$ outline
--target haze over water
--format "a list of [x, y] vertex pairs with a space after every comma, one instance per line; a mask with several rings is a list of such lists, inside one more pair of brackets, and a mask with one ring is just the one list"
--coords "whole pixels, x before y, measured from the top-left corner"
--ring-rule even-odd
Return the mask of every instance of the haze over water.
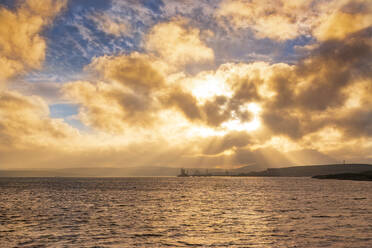
[[0, 178], [0, 247], [193, 247], [371, 247], [372, 239], [372, 188], [369, 182], [319, 180], [307, 178]]

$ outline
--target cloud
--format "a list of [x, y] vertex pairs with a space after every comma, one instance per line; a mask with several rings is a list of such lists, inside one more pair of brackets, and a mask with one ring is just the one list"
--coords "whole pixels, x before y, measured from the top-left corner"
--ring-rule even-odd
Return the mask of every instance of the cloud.
[[297, 66], [296, 74], [307, 82], [301, 86], [301, 90], [296, 100], [298, 100], [304, 108], [319, 110], [324, 110], [328, 108], [340, 106], [344, 104], [347, 97], [342, 90], [349, 85], [353, 84], [359, 80], [365, 78], [370, 80], [372, 75], [369, 69], [371, 62], [372, 49], [371, 36], [370, 30], [369, 32], [348, 38], [342, 41], [328, 41], [324, 43], [315, 51], [313, 55], [304, 60]]
[[18, 80], [17, 81], [13, 81], [11, 85], [9, 85], [8, 89], [12, 90], [27, 96], [34, 95], [41, 97], [41, 98], [49, 104], [63, 103], [66, 100], [63, 97], [61, 90], [62, 85], [61, 83], [47, 82], [33, 82], [31, 83], [26, 81]]
[[301, 26], [301, 21], [307, 18], [306, 10], [310, 12], [311, 1], [273, 1], [269, 0], [263, 1], [229, 0], [225, 0], [220, 3], [216, 16], [222, 23], [226, 20], [229, 23], [238, 28], [251, 28], [258, 38], [268, 38], [278, 40], [285, 40], [294, 38], [305, 32], [306, 28], [306, 25]]
[[333, 124], [340, 129], [343, 130], [345, 136], [349, 138], [362, 137], [372, 137], [372, 112], [371, 110], [372, 104], [367, 105], [362, 108], [356, 108], [348, 110], [343, 113], [332, 121]]
[[97, 129], [112, 133], [121, 133], [125, 131], [129, 125], [150, 126], [155, 118], [156, 104], [152, 96], [147, 94], [137, 94], [129, 92], [112, 84], [101, 82], [96, 83], [84, 81], [78, 81], [65, 84], [63, 90], [68, 98], [74, 102], [80, 104], [80, 111], [79, 115], [82, 122], [86, 125]]
[[[189, 81], [202, 81], [206, 74], [202, 73], [192, 77], [187, 76], [178, 78], [173, 74], [168, 74], [167, 65], [150, 55], [135, 53], [127, 55], [113, 56], [106, 56], [95, 58], [87, 68], [90, 73], [98, 76], [97, 80], [72, 82], [65, 85], [63, 91], [70, 100], [81, 105], [80, 118], [86, 125], [111, 132], [123, 132], [127, 125], [150, 126], [157, 120], [156, 115], [161, 111], [172, 109], [181, 112], [189, 121], [217, 128], [222, 124], [230, 120], [237, 120], [243, 123], [252, 121], [252, 112], [246, 108], [244, 99], [249, 103], [257, 98], [249, 98], [243, 86], [235, 98], [230, 99], [223, 95], [212, 95], [205, 98], [202, 102], [194, 96], [192, 90], [182, 87]], [[224, 69], [217, 73], [222, 74]], [[214, 77], [211, 71], [209, 76]]]
[[127, 24], [123, 22], [123, 20], [116, 18], [114, 18], [104, 13], [100, 13], [102, 14], [97, 14], [93, 15], [90, 17], [96, 24], [98, 29], [103, 32], [109, 35], [112, 35], [117, 37], [125, 35], [128, 31], [128, 26]]
[[158, 89], [165, 84], [161, 65], [162, 64], [152, 57], [147, 55], [135, 52], [128, 55], [116, 56], [105, 56], [94, 59], [88, 67], [98, 72], [105, 80], [114, 81], [130, 90], [147, 94], [153, 90]]
[[180, 111], [182, 111], [185, 116], [191, 120], [199, 120], [202, 118], [200, 110], [195, 97], [191, 94], [183, 91], [179, 89], [179, 90], [175, 91], [170, 94], [168, 98], [164, 99], [165, 104], [172, 105], [176, 106]]
[[350, 34], [360, 31], [371, 26], [372, 24], [372, 3], [367, 0], [359, 0], [355, 1], [348, 1], [338, 9], [332, 12], [328, 15], [324, 15], [320, 17], [319, 24], [314, 29], [313, 34], [321, 41], [334, 39], [341, 40], [345, 38]]
[[182, 20], [173, 20], [175, 21], [160, 23], [151, 28], [150, 32], [147, 35], [145, 43], [145, 48], [150, 52], [152, 52], [171, 65], [182, 66], [192, 63], [204, 63], [212, 61], [214, 58], [214, 53], [212, 49], [206, 46], [206, 45], [200, 38], [200, 30], [197, 28], [191, 27], [187, 25], [186, 21]]
[[78, 135], [78, 131], [71, 127], [62, 120], [49, 118], [49, 110], [48, 105], [44, 102], [42, 98], [35, 96], [25, 96], [13, 91], [0, 91], [0, 148], [18, 147], [39, 146], [43, 147], [56, 144], [61, 145], [60, 141], [69, 139]]
[[251, 110], [247, 108], [245, 102], [239, 103], [234, 101], [234, 98], [230, 99], [222, 95], [211, 98], [202, 103], [198, 102], [197, 98], [190, 93], [179, 89], [170, 91], [169, 95], [161, 99], [163, 103], [166, 107], [174, 107], [183, 113], [184, 116], [191, 121], [200, 125], [204, 125], [215, 128], [220, 129], [222, 128], [223, 124], [226, 124], [230, 121], [235, 121], [239, 124], [248, 123], [246, 122], [252, 121], [253, 115]]
[[337, 0], [329, 1], [283, 1], [267, 0], [263, 1], [233, 0], [225, 0], [221, 2], [216, 14], [216, 17], [222, 25], [229, 24], [237, 28], [248, 28], [252, 30], [257, 38], [267, 38], [279, 41], [283, 41], [295, 38], [302, 35], [312, 35], [321, 41], [333, 39], [344, 39], [347, 35], [357, 32], [372, 25], [371, 10], [371, 2], [366, 0], [354, 1], [341, 1]]
[[0, 6], [0, 65], [1, 71], [0, 80], [4, 80], [19, 73], [29, 69], [36, 69], [40, 68], [45, 57], [46, 44], [45, 40], [40, 34], [45, 27], [50, 24], [53, 19], [66, 5], [66, 0], [60, 0], [56, 1], [50, 0], [43, 1], [31, 0], [23, 1], [14, 11], [12, 11]]
[[241, 124], [252, 122], [253, 114], [248, 105], [258, 101], [261, 97], [259, 90], [262, 80], [259, 76], [261, 70], [266, 70], [265, 67], [269, 67], [267, 63], [237, 64], [230, 63], [222, 65], [215, 71], [204, 71], [194, 76], [189, 76], [182, 77], [174, 82], [179, 87], [174, 87], [168, 91], [169, 93], [162, 99], [166, 106], [175, 107], [183, 113], [185, 117], [192, 121], [218, 129], [225, 125], [230, 121], [235, 121]]
[[80, 117], [85, 124], [99, 129], [111, 132], [123, 132], [128, 124], [144, 126], [148, 126], [152, 124], [158, 107], [156, 93], [165, 86], [165, 77], [162, 71], [158, 69], [156, 60], [149, 56], [137, 53], [133, 53], [128, 55], [114, 56], [105, 56], [94, 59], [91, 64], [87, 67], [93, 74], [97, 74], [100, 81], [97, 80], [92, 82], [84, 81], [71, 82], [63, 86], [63, 90], [69, 99], [81, 105]]

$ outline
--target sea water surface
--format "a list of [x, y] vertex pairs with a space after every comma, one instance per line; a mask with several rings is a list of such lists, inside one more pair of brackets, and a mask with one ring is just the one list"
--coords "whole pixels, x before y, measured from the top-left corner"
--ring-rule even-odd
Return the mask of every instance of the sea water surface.
[[0, 178], [0, 247], [239, 247], [372, 247], [372, 182], [367, 182], [328, 180], [320, 180], [308, 178], [225, 178], [221, 177], [193, 178]]

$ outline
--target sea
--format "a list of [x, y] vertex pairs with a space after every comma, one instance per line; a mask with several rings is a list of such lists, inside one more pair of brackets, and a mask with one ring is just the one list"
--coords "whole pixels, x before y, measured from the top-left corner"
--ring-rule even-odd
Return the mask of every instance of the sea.
[[353, 247], [357, 248], [372, 247], [372, 182], [329, 180], [321, 180], [309, 178], [231, 177], [188, 177], [184, 178], [168, 177], [123, 178], [0, 178], [0, 248], [17, 247], [311, 247]]

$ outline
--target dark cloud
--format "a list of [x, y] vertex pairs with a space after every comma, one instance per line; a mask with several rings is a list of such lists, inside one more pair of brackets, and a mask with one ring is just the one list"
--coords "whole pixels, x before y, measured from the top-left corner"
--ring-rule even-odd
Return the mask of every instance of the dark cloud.
[[224, 122], [230, 119], [232, 114], [230, 109], [226, 108], [226, 104], [229, 104], [227, 98], [223, 96], [218, 96], [213, 99], [205, 102], [201, 108], [203, 111], [205, 118], [206, 123], [211, 126], [218, 126], [222, 124]]
[[185, 117], [192, 121], [197, 121], [212, 127], [219, 127], [223, 123], [230, 120], [234, 119], [234, 118], [239, 120], [242, 122], [249, 122], [252, 118], [252, 114], [249, 110], [242, 108], [246, 103], [237, 101], [233, 98], [229, 98], [225, 96], [216, 96], [209, 100], [207, 100], [203, 103], [198, 103], [196, 98], [190, 93], [178, 89], [170, 92], [170, 94], [165, 98], [163, 98], [163, 102], [165, 106], [175, 107], [183, 113]]
[[280, 111], [272, 109], [268, 109], [262, 114], [262, 118], [263, 122], [269, 129], [271, 131], [275, 134], [283, 134], [287, 135], [293, 139], [297, 139], [301, 138], [303, 134], [301, 128], [301, 122], [300, 118], [289, 113], [284, 110]]
[[339, 41], [326, 41], [308, 58], [302, 61], [296, 68], [296, 73], [299, 80], [308, 80], [307, 84], [295, 98], [295, 102], [300, 103], [303, 109], [316, 110], [322, 111], [328, 108], [339, 107], [343, 105], [347, 99], [347, 95], [342, 90], [347, 86], [356, 82], [356, 80], [366, 78], [371, 80], [372, 52], [371, 40], [372, 36], [370, 31], [359, 35], [353, 35], [345, 40]]
[[331, 120], [334, 125], [340, 129], [344, 131], [344, 135], [348, 138], [363, 137], [372, 137], [372, 104], [363, 108], [358, 108], [350, 110], [344, 113], [341, 117]]
[[193, 121], [194, 120], [199, 120], [202, 118], [201, 113], [197, 104], [196, 98], [191, 94], [178, 89], [178, 90], [172, 92], [167, 98], [163, 100], [165, 104], [166, 105], [170, 106], [174, 106], [180, 110], [187, 118]]
[[358, 1], [351, 1], [346, 4], [341, 8], [342, 12], [348, 13], [351, 14], [358, 14], [362, 13], [364, 14], [368, 14], [371, 9], [370, 4], [366, 1], [360, 0], [356, 0]]
[[236, 80], [235, 80], [234, 84], [236, 84], [237, 88], [233, 97], [235, 101], [255, 101], [260, 100], [260, 97], [257, 91], [257, 85], [262, 84], [261, 80], [257, 77], [254, 81], [244, 78]]
[[149, 94], [153, 91], [164, 86], [165, 81], [164, 77], [155, 66], [152, 58], [142, 54], [132, 53], [133, 54], [114, 57], [103, 57], [95, 59], [90, 66], [99, 72], [105, 80], [113, 80], [132, 90], [137, 93], [144, 94]]
[[144, 115], [147, 115], [154, 111], [154, 101], [152, 97], [144, 95], [122, 92], [115, 91], [109, 93], [108, 98], [109, 98], [116, 102], [125, 113], [125, 116], [123, 116], [123, 119], [127, 119], [128, 121], [132, 120], [132, 121], [136, 122], [136, 119], [149, 119], [144, 117]]
[[[273, 74], [268, 80], [271, 91], [276, 92], [274, 96], [266, 100], [262, 101], [264, 108], [262, 116], [263, 123], [275, 134], [283, 134], [295, 139], [300, 139], [305, 135], [319, 130], [324, 127], [335, 126], [340, 128], [347, 133], [358, 133], [369, 134], [368, 129], [369, 125], [368, 118], [370, 118], [368, 111], [358, 110], [345, 112], [345, 105], [355, 84], [363, 81], [365, 85], [372, 84], [372, 74], [370, 68], [372, 68], [372, 34], [371, 29], [367, 29], [362, 32], [352, 34], [344, 40], [330, 40], [323, 43], [309, 55], [292, 68], [278, 69], [273, 68]], [[345, 117], [338, 117], [344, 112]], [[367, 105], [361, 108], [369, 108]]]

